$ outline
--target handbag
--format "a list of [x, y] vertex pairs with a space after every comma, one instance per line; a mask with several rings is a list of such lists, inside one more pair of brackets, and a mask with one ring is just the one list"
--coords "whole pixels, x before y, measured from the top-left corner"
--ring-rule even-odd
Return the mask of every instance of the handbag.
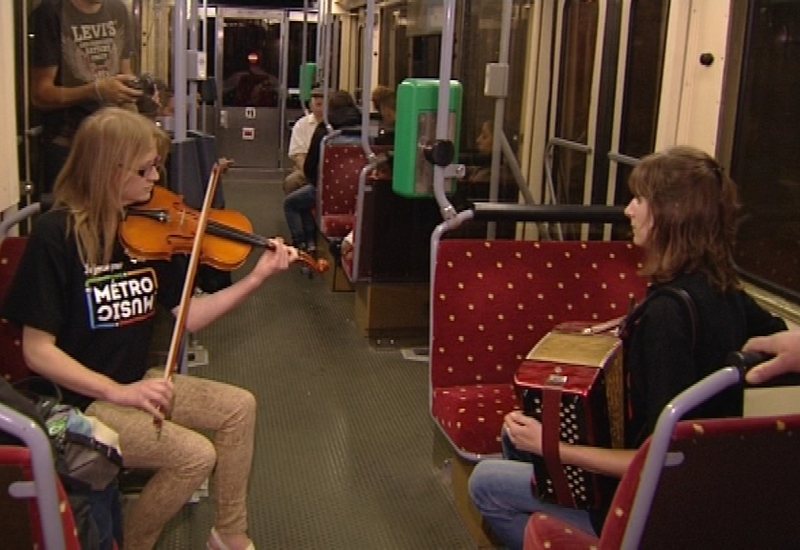
[[30, 377], [17, 382], [12, 385], [33, 403], [44, 422], [49, 436], [56, 450], [56, 469], [65, 483], [79, 489], [103, 490], [115, 479], [122, 465], [122, 458], [118, 433], [95, 417], [86, 415], [76, 407], [62, 403], [61, 391], [55, 383], [43, 377]]

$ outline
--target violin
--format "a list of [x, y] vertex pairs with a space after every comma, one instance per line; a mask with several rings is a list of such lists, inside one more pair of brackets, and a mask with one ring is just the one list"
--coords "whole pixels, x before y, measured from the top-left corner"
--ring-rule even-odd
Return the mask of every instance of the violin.
[[[183, 201], [182, 197], [161, 186], [154, 186], [150, 200], [146, 203], [129, 206], [120, 225], [118, 234], [127, 254], [132, 258], [144, 260], [168, 260], [175, 254], [191, 252], [200, 214], [197, 210], [187, 206]], [[211, 208], [208, 213], [208, 221], [202, 241], [199, 262], [228, 272], [241, 266], [254, 246], [275, 250], [267, 238], [252, 233], [252, 225], [246, 216], [236, 211]], [[297, 250], [298, 260], [306, 264], [315, 272], [322, 273], [328, 269], [328, 262], [324, 259], [316, 259], [304, 251]]]

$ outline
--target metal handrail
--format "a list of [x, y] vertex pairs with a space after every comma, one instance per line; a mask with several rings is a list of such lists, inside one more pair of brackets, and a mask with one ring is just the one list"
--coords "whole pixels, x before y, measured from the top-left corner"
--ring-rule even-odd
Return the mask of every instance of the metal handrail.
[[44, 547], [48, 550], [61, 550], [65, 548], [64, 535], [59, 507], [58, 491], [52, 450], [48, 436], [33, 420], [0, 402], [0, 430], [19, 438], [30, 450], [30, 458], [33, 475], [33, 482], [16, 482], [9, 488], [9, 492], [16, 498], [35, 497], [40, 517]]

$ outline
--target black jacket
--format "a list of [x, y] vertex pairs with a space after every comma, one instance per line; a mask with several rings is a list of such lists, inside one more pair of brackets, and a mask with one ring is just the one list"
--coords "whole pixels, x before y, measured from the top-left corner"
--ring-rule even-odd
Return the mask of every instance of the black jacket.
[[[321, 154], [320, 148], [323, 137], [328, 133], [324, 121], [318, 124], [313, 134], [304, 164], [303, 170], [308, 182], [315, 186], [317, 184]], [[333, 111], [328, 114], [328, 120], [332, 127], [336, 129], [347, 127], [360, 126], [362, 116], [358, 108], [354, 107], [347, 107]]]

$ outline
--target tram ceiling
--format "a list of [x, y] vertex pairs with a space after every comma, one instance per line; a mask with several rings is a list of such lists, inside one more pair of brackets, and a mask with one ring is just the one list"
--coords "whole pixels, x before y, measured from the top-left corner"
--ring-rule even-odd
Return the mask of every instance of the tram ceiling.
[[[335, 3], [341, 6], [344, 10], [349, 11], [366, 7], [366, 0], [334, 0]], [[376, 8], [383, 8], [401, 5], [407, 5], [410, 0], [379, 0], [375, 2]]]
[[304, 6], [304, 0], [219, 0], [214, 0], [211, 4], [222, 7], [256, 7], [268, 9], [271, 8], [297, 8], [302, 9]]

